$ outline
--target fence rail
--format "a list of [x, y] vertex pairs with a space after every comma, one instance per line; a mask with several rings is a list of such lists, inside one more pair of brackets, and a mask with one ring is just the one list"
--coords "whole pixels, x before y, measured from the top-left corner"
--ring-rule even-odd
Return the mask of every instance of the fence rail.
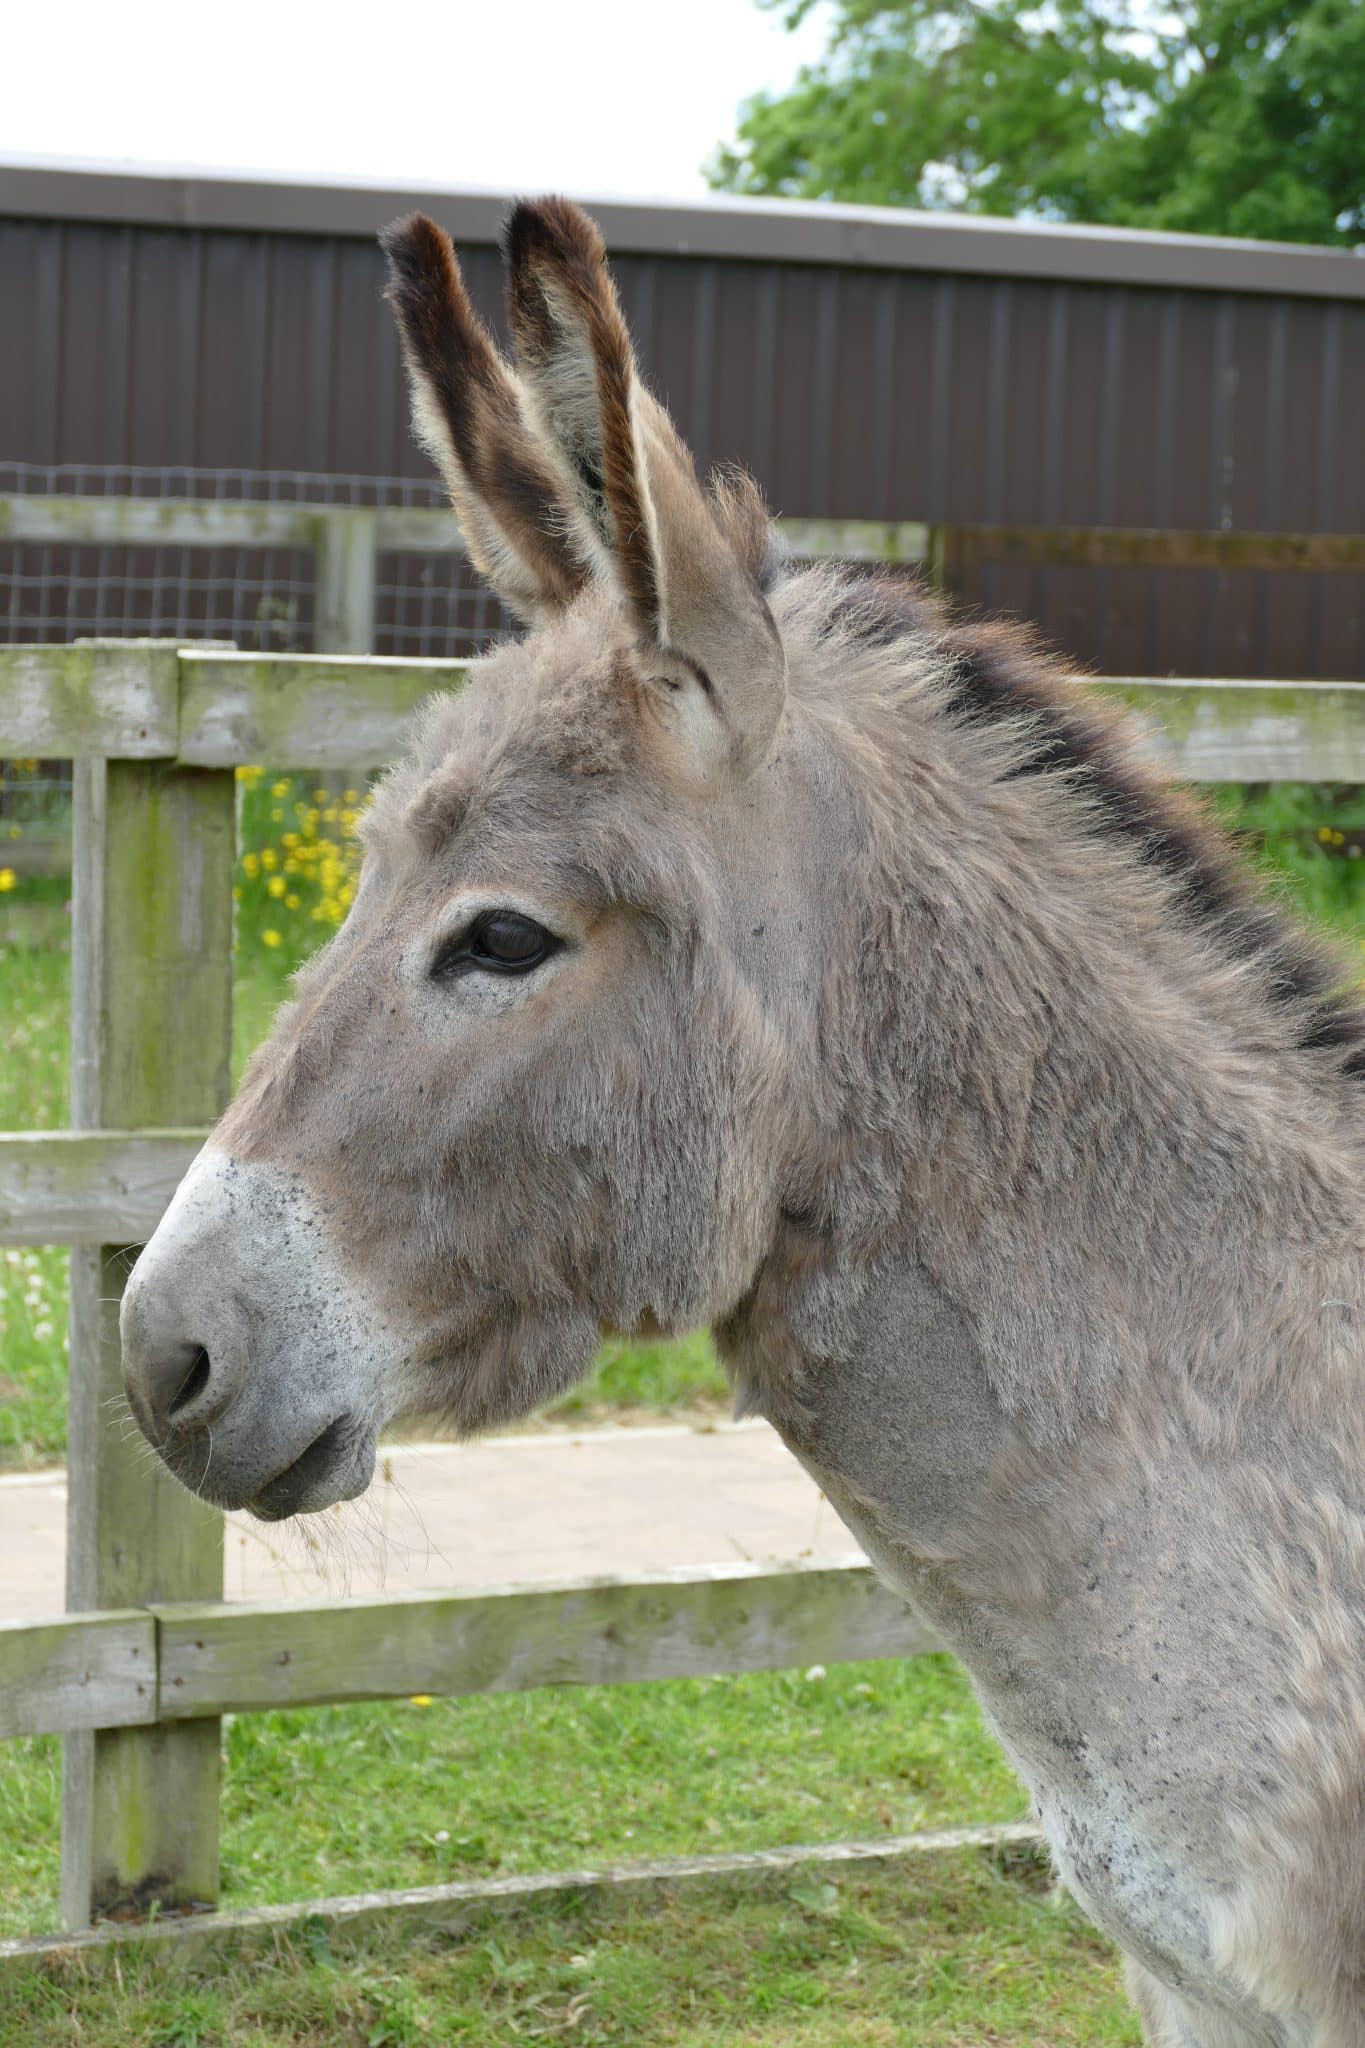
[[[0, 648], [0, 715], [5, 749], [14, 754], [76, 759], [95, 755], [221, 769], [252, 763], [277, 768], [331, 769], [361, 759], [388, 759], [405, 746], [415, 708], [438, 690], [456, 687], [476, 664], [338, 655], [269, 656], [147, 641], [81, 641], [67, 648]], [[1281, 680], [1095, 677], [1089, 687], [1147, 720], [1149, 748], [1172, 775], [1198, 781], [1290, 780], [1365, 781], [1365, 682], [1305, 684]]]
[[920, 1654], [940, 1647], [931, 1633], [858, 1557], [845, 1563], [768, 1566], [737, 1563], [627, 1577], [344, 1599], [172, 1604], [0, 1626], [0, 1736], [185, 1721], [242, 1711], [431, 1694], [458, 1696], [558, 1685], [611, 1684]]
[[[33, 544], [90, 544], [128, 546], [295, 548], [346, 557], [367, 543], [376, 553], [433, 553], [463, 556], [467, 551], [455, 514], [445, 508], [401, 505], [329, 506], [300, 502], [25, 494], [0, 496], [0, 540]], [[921, 523], [810, 519], [777, 521], [787, 543], [797, 556], [916, 562], [929, 553], [930, 528]]]
[[117, 1241], [140, 1245], [150, 1236], [207, 1133], [202, 1129], [29, 1132], [0, 1134], [0, 1245], [83, 1245]]
[[[75, 1928], [103, 1912], [203, 1905], [217, 1899], [219, 1717], [224, 1711], [353, 1698], [630, 1680], [925, 1650], [933, 1639], [864, 1566], [727, 1567], [629, 1580], [360, 1600], [222, 1605], [222, 1523], [110, 1429], [103, 1404], [118, 1387], [118, 1249], [148, 1236], [227, 1092], [231, 1003], [231, 899], [235, 764], [320, 768], [397, 752], [422, 697], [465, 676], [459, 664], [317, 655], [267, 658], [163, 642], [121, 642], [0, 650], [0, 751], [73, 758], [73, 1131], [0, 1135], [0, 1242], [72, 1244], [70, 1506], [67, 1616], [0, 1628], [0, 1734], [64, 1733], [63, 1916]], [[1148, 719], [1148, 745], [1176, 773], [1194, 779], [1365, 779], [1365, 686], [1110, 677], [1095, 686]]]
[[[476, 595], [461, 570], [440, 588], [421, 558], [462, 562], [466, 552], [454, 513], [437, 505], [381, 502], [389, 485], [374, 479], [375, 503], [342, 504], [300, 500], [23, 492], [0, 494], [0, 546], [13, 552], [13, 621], [24, 618], [24, 549], [43, 590], [72, 577], [76, 549], [106, 550], [80, 624], [68, 610], [50, 621], [62, 633], [105, 630], [106, 603], [134, 581], [128, 549], [150, 566], [140, 630], [179, 635], [225, 632], [240, 644], [309, 645], [318, 653], [363, 653], [379, 647], [452, 655], [471, 649], [499, 623], [496, 602]], [[979, 591], [983, 567], [1332, 572], [1365, 570], [1365, 535], [933, 524], [900, 521], [786, 519], [776, 522], [795, 556], [920, 565], [934, 580], [959, 593]], [[220, 570], [206, 579], [188, 571], [193, 552], [237, 564], [224, 595]], [[29, 622], [47, 636], [46, 610]], [[202, 609], [185, 608], [191, 587]], [[385, 561], [398, 581], [382, 580]]]

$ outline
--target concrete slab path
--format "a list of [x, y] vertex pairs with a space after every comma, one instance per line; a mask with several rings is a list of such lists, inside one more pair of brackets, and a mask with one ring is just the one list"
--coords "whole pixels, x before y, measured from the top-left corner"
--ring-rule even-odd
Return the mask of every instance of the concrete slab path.
[[[839, 1559], [858, 1553], [855, 1541], [767, 1423], [750, 1421], [697, 1428], [671, 1425], [609, 1427], [575, 1434], [535, 1433], [468, 1444], [395, 1445], [384, 1450], [375, 1482], [363, 1500], [295, 1524], [267, 1527], [244, 1515], [228, 1517], [224, 1590], [228, 1599], [260, 1599], [467, 1586], [744, 1560]], [[66, 1474], [50, 1470], [0, 1478], [0, 1621], [56, 1615], [64, 1606]]]

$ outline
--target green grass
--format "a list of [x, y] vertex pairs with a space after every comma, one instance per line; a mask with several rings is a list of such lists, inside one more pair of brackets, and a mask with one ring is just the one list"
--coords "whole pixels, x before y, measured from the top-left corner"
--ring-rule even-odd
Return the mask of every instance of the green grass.
[[1137, 2048], [1140, 2039], [1110, 1951], [1029, 1865], [1013, 1873], [981, 1855], [962, 1855], [882, 1872], [798, 1873], [764, 1883], [717, 1882], [629, 1902], [590, 1894], [524, 1909], [513, 1919], [472, 1916], [448, 1937], [422, 1940], [395, 1934], [336, 1951], [316, 1924], [252, 1967], [227, 1957], [175, 1964], [124, 1951], [116, 1971], [76, 1960], [0, 1975], [0, 2036], [30, 2048], [361, 2048], [425, 2048], [425, 2044], [563, 2042], [598, 2048], [1111, 2048]]
[[[67, 1123], [69, 1056], [69, 955], [63, 899], [50, 882], [29, 883], [17, 911], [11, 895], [0, 899], [0, 1038], [6, 1053], [0, 1061], [0, 1129], [51, 1129]], [[66, 1439], [66, 1392], [67, 1254], [63, 1249], [0, 1250], [0, 1468], [28, 1465], [62, 1455]]]
[[[400, 1702], [238, 1716], [226, 1727], [222, 1849], [224, 1904], [243, 1905], [635, 1858], [770, 1847], [789, 1842], [898, 1834], [942, 1825], [1023, 1817], [1023, 1792], [988, 1734], [962, 1672], [947, 1658], [920, 1659], [637, 1686], [561, 1689], [418, 1704]], [[0, 1789], [0, 1932], [34, 1932], [55, 1924], [60, 1763], [56, 1739], [9, 1744]]]
[[[238, 2048], [238, 2044], [370, 2045], [564, 2038], [601, 2043], [756, 2044], [832, 2048], [837, 2044], [1135, 2044], [1111, 1951], [1029, 1863], [1009, 1874], [986, 1857], [965, 1855], [873, 1874], [813, 1870], [762, 1883], [716, 1883], [631, 1904], [583, 1897], [464, 1927], [456, 1940], [371, 1939], [357, 1952], [335, 1953], [315, 1926], [260, 1963], [176, 1965], [124, 1954], [118, 1972], [74, 1964], [0, 1974], [0, 2039], [104, 2048]], [[225, 1726], [223, 1903], [244, 1905], [511, 1872], [894, 1833], [1022, 1814], [1022, 1793], [985, 1729], [961, 1671], [945, 1658], [734, 1678], [237, 1717]], [[0, 1785], [0, 1927], [11, 1934], [53, 1925], [57, 1868], [58, 1744], [16, 1743]]]
[[1215, 811], [1239, 836], [1247, 853], [1292, 911], [1325, 928], [1350, 948], [1365, 945], [1365, 787], [1294, 784], [1225, 786], [1212, 792]]

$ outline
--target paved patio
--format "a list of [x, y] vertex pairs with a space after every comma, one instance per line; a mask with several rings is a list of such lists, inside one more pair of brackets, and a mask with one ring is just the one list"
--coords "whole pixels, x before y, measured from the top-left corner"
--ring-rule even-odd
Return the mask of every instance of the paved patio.
[[[858, 1548], [816, 1487], [765, 1422], [692, 1427], [612, 1427], [575, 1434], [537, 1433], [466, 1444], [398, 1445], [385, 1450], [373, 1487], [361, 1501], [299, 1523], [267, 1527], [241, 1515], [228, 1518], [224, 1591], [230, 1600], [463, 1586], [733, 1561], [847, 1557]], [[0, 1621], [57, 1614], [64, 1605], [66, 1474], [52, 1470], [0, 1478]]]

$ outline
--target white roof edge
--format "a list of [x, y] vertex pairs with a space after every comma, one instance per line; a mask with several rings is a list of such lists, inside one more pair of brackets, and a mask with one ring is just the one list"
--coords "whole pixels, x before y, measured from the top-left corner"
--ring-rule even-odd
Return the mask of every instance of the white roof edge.
[[[716, 195], [684, 202], [574, 193], [600, 222], [609, 245], [619, 250], [749, 260], [1003, 275], [1365, 300], [1365, 252], [1144, 230], [827, 203]], [[437, 214], [459, 242], [492, 243], [514, 195], [504, 191], [405, 186], [390, 182], [108, 163], [74, 163], [14, 158], [0, 161], [0, 216], [367, 237], [395, 215], [418, 208]]]

